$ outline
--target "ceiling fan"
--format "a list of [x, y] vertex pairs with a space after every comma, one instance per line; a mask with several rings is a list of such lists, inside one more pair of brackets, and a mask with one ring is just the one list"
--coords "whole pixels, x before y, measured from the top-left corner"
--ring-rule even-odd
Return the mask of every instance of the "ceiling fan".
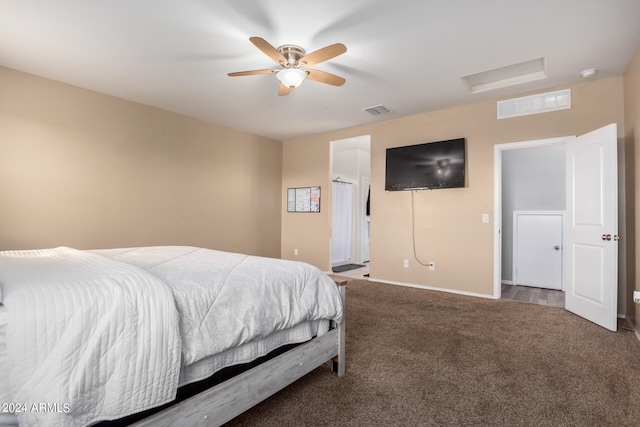
[[252, 37], [248, 39], [259, 49], [272, 59], [280, 64], [281, 69], [264, 69], [227, 73], [231, 77], [255, 75], [276, 73], [276, 76], [280, 82], [278, 96], [286, 96], [295, 88], [299, 86], [306, 78], [323, 83], [335, 86], [341, 86], [347, 81], [343, 78], [327, 72], [303, 68], [315, 65], [333, 58], [346, 52], [347, 48], [340, 43], [330, 45], [307, 54], [303, 48], [295, 45], [284, 45], [276, 48], [260, 37]]

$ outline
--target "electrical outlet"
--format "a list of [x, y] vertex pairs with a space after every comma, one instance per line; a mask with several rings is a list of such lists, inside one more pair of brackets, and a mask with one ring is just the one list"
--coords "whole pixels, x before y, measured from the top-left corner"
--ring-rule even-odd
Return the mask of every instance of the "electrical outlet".
[[435, 269], [435, 262], [432, 261], [428, 263], [429, 270], [434, 271]]
[[403, 263], [403, 267], [406, 268], [410, 267], [409, 266], [409, 260], [405, 259]]
[[297, 256], [298, 256], [299, 252], [298, 253], [298, 248], [295, 248], [294, 251], [294, 255]]

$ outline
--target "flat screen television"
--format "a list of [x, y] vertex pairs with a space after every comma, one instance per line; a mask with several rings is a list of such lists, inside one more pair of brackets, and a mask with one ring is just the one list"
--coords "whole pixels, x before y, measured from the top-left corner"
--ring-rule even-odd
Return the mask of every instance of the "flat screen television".
[[399, 147], [390, 148], [386, 150], [386, 163], [385, 190], [390, 191], [416, 190], [429, 189], [456, 188], [465, 186], [465, 138], [458, 138], [449, 140]]

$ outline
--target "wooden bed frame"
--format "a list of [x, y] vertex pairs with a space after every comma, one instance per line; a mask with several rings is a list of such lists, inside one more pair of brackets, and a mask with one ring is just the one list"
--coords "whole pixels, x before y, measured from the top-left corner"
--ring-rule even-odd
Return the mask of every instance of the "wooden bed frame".
[[[217, 426], [229, 421], [292, 383], [328, 361], [332, 362], [332, 369], [340, 377], [344, 376], [346, 371], [345, 358], [345, 321], [343, 316], [343, 321], [325, 334], [294, 348], [247, 371], [133, 424], [137, 427], [188, 425], [193, 426]], [[339, 287], [343, 302], [346, 303], [346, 280], [333, 278]]]

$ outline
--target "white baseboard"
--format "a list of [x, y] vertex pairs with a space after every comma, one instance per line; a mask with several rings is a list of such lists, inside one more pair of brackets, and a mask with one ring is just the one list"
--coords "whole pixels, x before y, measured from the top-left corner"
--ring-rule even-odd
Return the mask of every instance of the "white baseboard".
[[513, 285], [513, 281], [511, 280], [503, 280], [502, 279], [501, 284], [512, 285]]
[[478, 297], [488, 299], [498, 299], [491, 295], [475, 293], [463, 291], [442, 288], [424, 285], [392, 281], [384, 280], [370, 277], [369, 280], [386, 284], [415, 288], [427, 290], [437, 291], [456, 294], [468, 296]]

